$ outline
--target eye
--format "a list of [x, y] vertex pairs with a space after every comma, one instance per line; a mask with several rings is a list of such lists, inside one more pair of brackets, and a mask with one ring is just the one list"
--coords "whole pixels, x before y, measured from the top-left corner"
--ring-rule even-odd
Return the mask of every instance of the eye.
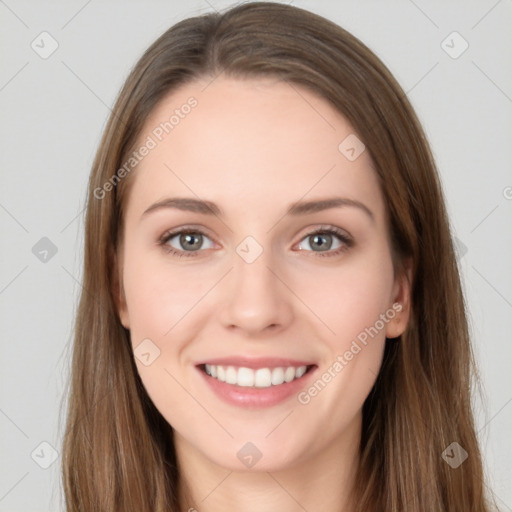
[[[339, 255], [353, 246], [353, 240], [348, 234], [338, 228], [330, 226], [324, 228], [320, 228], [313, 232], [308, 234], [303, 240], [306, 240], [308, 245], [317, 256], [328, 257]], [[333, 238], [338, 240], [339, 245], [335, 250], [331, 250], [333, 245]], [[299, 245], [299, 250], [303, 250], [303, 248]]]
[[[311, 250], [316, 256], [329, 257], [338, 255], [347, 250], [353, 246], [353, 240], [349, 235], [340, 229], [332, 226], [322, 227], [310, 233], [304, 237], [299, 245], [299, 250], [305, 250], [301, 246], [304, 239]], [[213, 244], [212, 242], [209, 247], [203, 247], [204, 240], [209, 238], [206, 233], [197, 228], [184, 227], [174, 231], [164, 233], [159, 241], [159, 245], [163, 247], [166, 252], [178, 257], [197, 257], [202, 249], [212, 248]], [[338, 247], [333, 248], [333, 239], [338, 239]]]
[[[164, 233], [164, 234], [158, 243], [163, 246], [166, 251], [178, 257], [195, 257], [197, 252], [202, 248], [204, 240], [208, 236], [204, 232], [198, 229], [182, 228], [180, 230]], [[176, 239], [175, 244], [179, 244], [177, 248], [169, 243], [175, 239]]]

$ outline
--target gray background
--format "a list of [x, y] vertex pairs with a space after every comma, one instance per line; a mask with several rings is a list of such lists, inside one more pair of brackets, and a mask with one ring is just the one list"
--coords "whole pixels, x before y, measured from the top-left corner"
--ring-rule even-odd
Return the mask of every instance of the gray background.
[[[2, 243], [0, 267], [0, 305], [2, 355], [0, 363], [0, 512], [62, 510], [59, 466], [64, 414], [61, 404], [66, 382], [73, 317], [81, 279], [83, 212], [86, 183], [92, 160], [113, 101], [127, 74], [144, 49], [172, 24], [186, 17], [231, 5], [222, 1], [117, 1], [93, 0], [38, 2], [34, 1], [0, 0], [0, 52], [1, 161], [0, 216]], [[292, 3], [326, 16], [352, 32], [375, 51], [401, 83], [426, 129], [442, 178], [462, 270], [477, 358], [485, 389], [484, 400], [475, 399], [478, 432], [490, 480], [502, 510], [512, 510], [512, 346], [510, 333], [512, 326], [512, 177], [510, 148], [512, 141], [512, 1], [428, 2], [423, 0], [379, 1], [296, 1]], [[39, 52], [50, 50], [51, 40], [42, 33], [46, 30], [58, 44], [57, 50], [45, 60], [30, 46], [34, 40]], [[58, 250], [44, 254], [46, 236]], [[465, 42], [450, 34], [456, 30], [470, 46], [459, 56]]]

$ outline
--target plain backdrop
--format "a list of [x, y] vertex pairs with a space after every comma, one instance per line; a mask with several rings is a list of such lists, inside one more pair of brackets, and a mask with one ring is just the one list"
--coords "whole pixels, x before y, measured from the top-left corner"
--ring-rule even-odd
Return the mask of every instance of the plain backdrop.
[[[17, 0], [0, 0], [0, 68], [1, 148], [0, 226], [1, 230], [0, 293], [1, 336], [0, 385], [0, 512], [64, 511], [60, 487], [60, 450], [65, 412], [61, 405], [67, 379], [74, 313], [81, 284], [83, 213], [87, 177], [103, 128], [117, 94], [130, 69], [143, 52], [162, 32], [183, 18], [225, 8], [234, 3], [213, 0], [177, 1], [76, 0], [40, 2]], [[490, 479], [501, 508], [512, 511], [512, 267], [512, 171], [511, 167], [512, 123], [512, 4], [510, 0], [451, 1], [296, 1], [292, 3], [327, 17], [356, 35], [383, 60], [407, 93], [424, 126], [438, 164], [457, 247], [471, 321], [472, 336], [485, 391], [485, 401], [477, 401], [477, 429]]]

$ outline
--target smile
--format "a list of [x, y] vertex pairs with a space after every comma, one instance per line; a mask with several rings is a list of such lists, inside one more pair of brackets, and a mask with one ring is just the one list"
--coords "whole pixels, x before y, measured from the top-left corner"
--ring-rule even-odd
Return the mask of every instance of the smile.
[[196, 369], [209, 390], [221, 400], [237, 407], [253, 409], [260, 409], [275, 406], [288, 400], [297, 395], [308, 383], [313, 377], [318, 366], [314, 364], [306, 365], [302, 361], [300, 365], [291, 366], [283, 360], [283, 366], [274, 366], [275, 362], [267, 362], [273, 367], [265, 366], [260, 367], [252, 360], [254, 368], [249, 368], [250, 363], [246, 366], [237, 366], [233, 364], [221, 364], [205, 363], [196, 365]]
[[313, 365], [308, 366], [304, 365], [295, 367], [291, 366], [270, 368], [266, 367], [255, 369], [244, 367], [226, 366], [222, 365], [204, 364], [201, 369], [208, 375], [222, 382], [243, 387], [266, 388], [272, 386], [276, 386], [291, 382], [302, 377]]

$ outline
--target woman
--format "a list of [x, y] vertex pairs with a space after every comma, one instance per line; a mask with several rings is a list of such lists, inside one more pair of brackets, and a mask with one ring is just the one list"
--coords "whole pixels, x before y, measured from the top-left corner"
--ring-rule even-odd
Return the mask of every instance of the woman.
[[184, 20], [167, 31], [146, 51], [129, 76], [114, 107], [91, 172], [86, 221], [83, 292], [77, 316], [68, 419], [63, 451], [63, 471], [67, 510], [143, 511], [202, 510], [487, 511], [482, 464], [469, 402], [473, 362], [460, 282], [440, 183], [425, 136], [404, 92], [378, 58], [356, 38], [326, 19], [292, 6], [262, 2], [245, 4], [227, 11]]

